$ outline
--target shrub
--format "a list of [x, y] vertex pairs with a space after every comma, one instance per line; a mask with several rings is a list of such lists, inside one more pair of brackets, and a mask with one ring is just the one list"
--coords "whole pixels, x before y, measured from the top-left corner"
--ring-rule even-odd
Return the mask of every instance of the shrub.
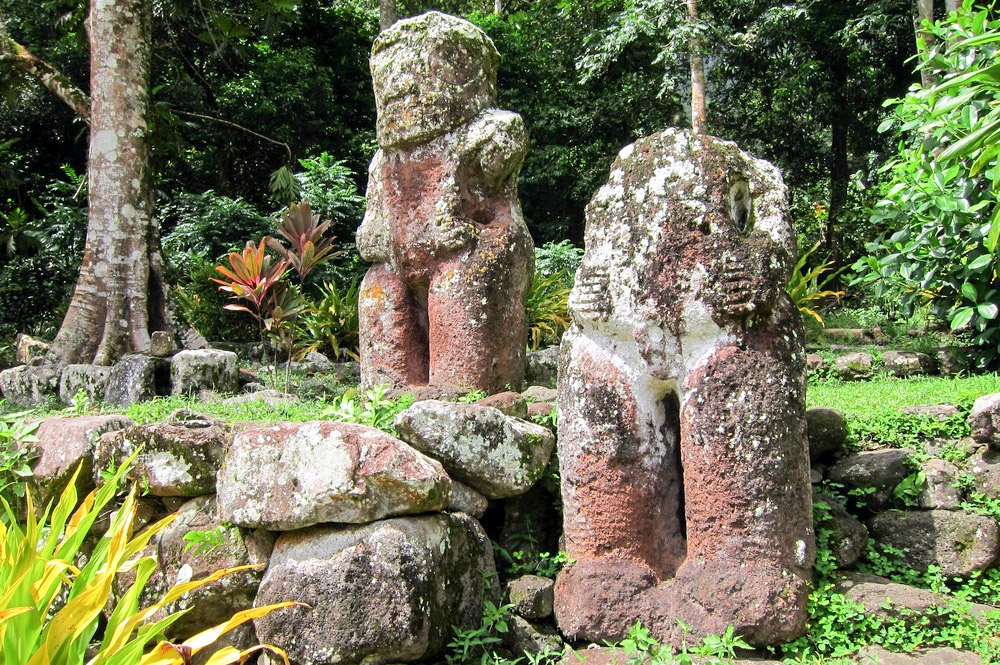
[[260, 213], [251, 203], [239, 198], [233, 199], [209, 190], [199, 194], [181, 192], [160, 206], [159, 215], [164, 232], [163, 247], [167, 259], [175, 269], [183, 265], [195, 257], [210, 261], [243, 246], [247, 238], [260, 238], [271, 230], [273, 223], [269, 217]]
[[335, 283], [328, 282], [323, 285], [318, 303], [303, 318], [303, 324], [314, 342], [315, 348], [328, 353], [334, 358], [342, 359], [347, 358], [359, 359], [359, 327], [358, 304], [360, 289], [357, 277], [344, 289], [338, 288]]
[[309, 200], [315, 213], [323, 220], [331, 222], [334, 237], [351, 239], [364, 214], [365, 198], [359, 194], [354, 179], [355, 175], [342, 161], [338, 161], [324, 151], [319, 156], [298, 160], [303, 170], [294, 175], [300, 187], [300, 197]]
[[[114, 665], [181, 665], [220, 636], [243, 623], [295, 603], [287, 602], [240, 612], [212, 629], [206, 630], [178, 645], [161, 640], [147, 652], [147, 648], [182, 614], [176, 613], [152, 622], [152, 615], [188, 592], [246, 567], [219, 570], [206, 578], [173, 586], [158, 602], [139, 610], [139, 596], [157, 566], [153, 557], [136, 557], [154, 535], [170, 524], [174, 516], [166, 517], [134, 537], [132, 531], [137, 509], [137, 490], [134, 486], [112, 518], [108, 530], [89, 553], [82, 550], [92, 527], [114, 498], [130, 459], [101, 487], [76, 506], [75, 473], [56, 505], [37, 519], [29, 496], [23, 529], [9, 505], [4, 505], [9, 524], [0, 524], [0, 650], [3, 662], [35, 664], [54, 662], [72, 665], [87, 663]], [[118, 572], [133, 571], [135, 580], [118, 599], [106, 622], [99, 621], [112, 596], [112, 584]], [[229, 646], [216, 653], [212, 662], [217, 664], [238, 662], [245, 655]], [[93, 640], [98, 646], [94, 657], [86, 658]], [[269, 647], [286, 661], [283, 651]]]
[[535, 273], [529, 293], [525, 303], [529, 325], [529, 334], [528, 345], [531, 350], [558, 344], [562, 335], [572, 322], [568, 310], [568, 298], [571, 290], [572, 276], [563, 270], [550, 274], [546, 275], [539, 271]]

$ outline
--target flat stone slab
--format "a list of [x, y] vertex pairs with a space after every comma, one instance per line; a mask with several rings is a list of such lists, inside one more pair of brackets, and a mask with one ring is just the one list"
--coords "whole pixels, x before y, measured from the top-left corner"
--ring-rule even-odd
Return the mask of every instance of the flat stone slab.
[[958, 511], [940, 510], [912, 511], [890, 510], [877, 515], [868, 522], [870, 534], [877, 544], [888, 545], [902, 551], [903, 562], [916, 570], [924, 570], [931, 565], [939, 566], [942, 574], [946, 576], [966, 576], [974, 572], [988, 569], [1000, 553], [1000, 524], [991, 517]]
[[496, 408], [431, 400], [415, 403], [396, 417], [395, 426], [401, 438], [442, 463], [449, 474], [492, 499], [506, 498], [526, 492], [540, 479], [550, 459], [556, 440], [548, 429], [527, 421], [506, 416]]
[[442, 510], [449, 505], [451, 481], [439, 463], [378, 429], [361, 425], [316, 421], [246, 429], [235, 436], [218, 477], [219, 510], [225, 520], [244, 527], [290, 530], [322, 523], [367, 523], [390, 516]]

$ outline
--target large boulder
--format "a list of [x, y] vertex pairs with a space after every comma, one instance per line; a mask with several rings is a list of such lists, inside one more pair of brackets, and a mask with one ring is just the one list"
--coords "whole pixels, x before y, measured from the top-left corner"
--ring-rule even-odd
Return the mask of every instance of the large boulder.
[[142, 448], [128, 472], [128, 477], [136, 480], [154, 496], [167, 497], [192, 497], [215, 493], [216, 477], [232, 434], [226, 425], [202, 421], [155, 423], [130, 428], [101, 436], [95, 455], [95, 474], [109, 467], [118, 465], [138, 449]]
[[169, 394], [170, 378], [170, 362], [162, 358], [156, 358], [141, 354], [126, 354], [113, 366], [107, 381], [104, 394], [104, 400], [107, 404], [118, 407], [126, 407], [131, 404], [150, 400], [155, 397]]
[[451, 481], [440, 464], [385, 433], [372, 427], [334, 422], [308, 422], [247, 429], [237, 434], [227, 453], [218, 481], [220, 508], [225, 519], [243, 527], [291, 530], [322, 523], [365, 523], [391, 516], [441, 510], [448, 506]]
[[95, 415], [76, 417], [54, 417], [42, 421], [35, 433], [38, 441], [32, 444], [40, 455], [32, 462], [32, 475], [30, 482], [35, 502], [42, 507], [62, 493], [75, 470], [80, 467], [76, 482], [77, 493], [82, 497], [94, 487], [93, 474], [93, 461], [95, 448], [101, 435], [134, 425], [133, 421], [127, 417], [115, 415]]
[[903, 563], [909, 567], [924, 571], [930, 566], [938, 566], [944, 576], [966, 576], [974, 572], [986, 570], [994, 563], [1000, 553], [1000, 524], [991, 517], [963, 512], [943, 510], [917, 511], [890, 510], [877, 515], [869, 521], [868, 527], [876, 545], [888, 545], [902, 552]]
[[58, 395], [59, 373], [57, 369], [48, 365], [36, 366], [20, 365], [0, 372], [0, 394], [8, 401], [18, 406], [29, 407], [42, 404], [48, 397]]
[[534, 575], [525, 575], [508, 581], [508, 598], [514, 612], [527, 619], [544, 619], [552, 615], [553, 611], [554, 587], [554, 580]]
[[925, 482], [921, 488], [918, 503], [921, 508], [954, 510], [959, 508], [962, 498], [961, 493], [956, 486], [960, 472], [959, 468], [947, 461], [939, 458], [931, 458], [921, 464], [921, 470], [924, 475]]
[[901, 377], [934, 374], [936, 370], [936, 364], [933, 358], [926, 354], [918, 352], [902, 351], [886, 351], [881, 358], [885, 371], [896, 376]]
[[72, 404], [75, 397], [81, 390], [85, 392], [91, 403], [97, 403], [103, 400], [108, 381], [111, 374], [112, 368], [108, 366], [104, 366], [85, 364], [71, 364], [64, 367], [60, 375], [59, 388], [59, 396], [61, 401], [66, 404]]
[[[852, 572], [844, 575], [836, 581], [835, 591], [841, 593], [849, 600], [860, 604], [864, 609], [866, 614], [885, 620], [902, 619], [908, 623], [921, 623], [921, 617], [938, 627], [947, 622], [947, 614], [936, 612], [937, 608], [945, 608], [954, 603], [954, 598], [931, 591], [895, 582], [886, 578], [864, 573]], [[979, 604], [971, 604], [969, 608], [971, 614], [982, 621], [995, 607]]]
[[176, 394], [193, 394], [203, 390], [234, 393], [239, 388], [237, 355], [233, 352], [214, 349], [205, 349], [201, 350], [183, 350], [171, 358], [171, 393]]
[[497, 409], [477, 405], [428, 400], [415, 404], [397, 416], [395, 426], [401, 438], [442, 463], [449, 474], [492, 499], [506, 498], [526, 492], [540, 479], [549, 461], [556, 440], [548, 429], [530, 422], [506, 416]]
[[284, 610], [255, 621], [259, 641], [282, 646], [296, 665], [374, 665], [421, 660], [438, 654], [450, 639], [453, 627], [464, 630], [479, 627], [486, 593], [484, 575], [495, 574], [491, 544], [479, 523], [466, 514], [444, 514], [388, 519], [361, 526], [321, 526], [284, 533], [278, 538], [256, 600], [257, 605], [293, 599], [310, 607]]
[[974, 441], [987, 444], [994, 448], [1000, 448], [1000, 393], [996, 393], [979, 397], [974, 403], [969, 418], [969, 423]]
[[827, 471], [827, 480], [841, 484], [848, 490], [859, 490], [871, 493], [865, 494], [859, 501], [867, 511], [879, 512], [892, 506], [894, 488], [911, 472], [908, 461], [911, 453], [901, 449], [886, 449], [873, 451], [864, 451], [845, 457]]

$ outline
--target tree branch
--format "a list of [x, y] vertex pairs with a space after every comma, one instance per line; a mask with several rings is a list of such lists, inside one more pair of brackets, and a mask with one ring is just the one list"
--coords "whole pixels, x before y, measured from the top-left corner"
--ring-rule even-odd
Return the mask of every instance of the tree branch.
[[69, 79], [50, 64], [38, 58], [8, 35], [0, 24], [0, 59], [9, 62], [16, 69], [38, 80], [52, 93], [71, 108], [84, 122], [89, 122], [89, 111], [90, 101], [88, 95], [75, 85]]
[[199, 113], [172, 109], [175, 114], [198, 118], [223, 124], [245, 132], [272, 144], [284, 147], [288, 157], [288, 163], [291, 164], [293, 159], [293, 154], [291, 148], [287, 143], [274, 139], [233, 122], [223, 119]]

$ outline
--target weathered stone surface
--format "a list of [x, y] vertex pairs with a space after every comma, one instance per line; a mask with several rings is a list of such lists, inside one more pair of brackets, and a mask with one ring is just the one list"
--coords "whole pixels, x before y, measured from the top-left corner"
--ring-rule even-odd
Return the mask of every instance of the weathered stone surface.
[[847, 435], [847, 425], [844, 416], [836, 410], [824, 407], [815, 407], [806, 410], [807, 431], [810, 459], [811, 463], [826, 461], [844, 451]]
[[102, 434], [134, 425], [133, 421], [127, 417], [115, 415], [97, 415], [93, 416], [47, 418], [42, 421], [34, 434], [39, 440], [31, 445], [38, 451], [39, 455], [32, 463], [33, 475], [30, 480], [34, 502], [43, 508], [50, 500], [59, 496], [65, 488], [77, 467], [82, 466], [76, 481], [78, 495], [82, 497], [94, 487], [93, 474], [93, 459], [95, 447]]
[[817, 354], [806, 354], [806, 363], [807, 371], [811, 374], [826, 367], [826, 362], [824, 358]]
[[536, 385], [552, 387], [556, 386], [558, 367], [559, 347], [551, 347], [543, 350], [528, 352], [526, 358], [525, 380], [530, 385]]
[[[863, 573], [851, 572], [839, 579], [835, 587], [836, 591], [843, 594], [846, 598], [863, 606], [867, 614], [886, 619], [903, 619], [916, 622], [919, 614], [927, 613], [937, 607], [948, 607], [953, 601], [948, 596], [940, 595], [929, 590], [917, 588], [902, 584], [877, 576]], [[973, 617], [982, 618], [996, 608], [986, 605], [972, 604], [969, 609]], [[927, 615], [932, 623], [942, 624], [947, 618], [932, 612]]]
[[138, 481], [154, 496], [169, 497], [193, 497], [215, 493], [216, 477], [232, 434], [227, 426], [194, 421], [189, 423], [155, 423], [129, 428], [101, 436], [95, 451], [95, 475], [112, 465], [118, 465], [141, 446], [142, 450], [133, 463], [127, 476]]
[[96, 403], [103, 400], [108, 380], [111, 373], [111, 367], [85, 364], [71, 364], [64, 367], [60, 375], [59, 386], [59, 396], [61, 401], [66, 404], [72, 404], [74, 398], [81, 390], [85, 391], [91, 402]]
[[505, 415], [516, 418], [526, 419], [528, 415], [528, 405], [524, 398], [518, 393], [511, 391], [507, 391], [488, 396], [475, 402], [478, 406], [491, 407], [496, 408]]
[[994, 448], [1000, 448], [1000, 393], [978, 397], [974, 403], [969, 418], [969, 423], [974, 441], [987, 444]]
[[524, 399], [530, 402], [544, 402], [553, 403], [557, 400], [558, 394], [555, 389], [534, 385], [529, 387], [521, 394]]
[[925, 404], [923, 405], [916, 405], [902, 408], [902, 413], [909, 415], [913, 415], [931, 418], [941, 421], [945, 421], [961, 412], [956, 406], [949, 404]]
[[255, 622], [260, 641], [282, 646], [296, 665], [315, 665], [361, 663], [373, 664], [420, 660], [441, 652], [450, 637], [452, 625], [464, 630], [479, 626], [485, 593], [483, 574], [495, 572], [491, 544], [479, 524], [468, 515], [443, 513], [436, 515], [389, 519], [362, 526], [316, 527], [285, 533], [278, 538], [256, 600], [258, 606], [291, 598], [309, 605], [311, 609], [296, 608], [272, 614]]
[[236, 353], [214, 349], [183, 350], [171, 358], [171, 393], [176, 394], [188, 394], [207, 389], [219, 392], [236, 392], [238, 388], [238, 359]]
[[944, 376], [954, 376], [968, 369], [968, 362], [962, 355], [959, 350], [952, 347], [942, 347], [936, 351], [935, 356], [938, 366], [939, 373]]
[[838, 357], [834, 362], [834, 368], [839, 377], [845, 380], [860, 380], [870, 378], [872, 374], [872, 369], [874, 360], [871, 354], [860, 352], [854, 352]]
[[554, 614], [568, 640], [618, 640], [639, 618], [662, 643], [684, 640], [677, 618], [692, 628], [689, 642], [731, 626], [757, 644], [781, 642], [802, 632], [814, 552], [808, 451], [805, 433], [805, 356], [800, 316], [783, 290], [796, 255], [784, 184], [776, 168], [743, 152], [734, 144], [680, 130], [665, 130], [622, 149], [607, 182], [587, 207], [586, 249], [569, 302], [574, 323], [562, 340], [559, 379], [559, 450], [567, 554], [574, 561], [558, 575]]
[[848, 490], [874, 488], [874, 493], [864, 495], [863, 501], [865, 509], [871, 512], [881, 511], [893, 506], [893, 490], [911, 472], [907, 461], [910, 456], [910, 452], [898, 449], [883, 449], [885, 450], [864, 451], [846, 457], [828, 469], [827, 477], [830, 481], [844, 485]]
[[527, 415], [528, 419], [532, 419], [538, 416], [546, 416], [550, 415], [552, 410], [555, 405], [554, 403], [546, 402], [534, 402], [529, 404], [527, 410]]
[[552, 615], [553, 610], [554, 584], [553, 580], [535, 575], [526, 575], [511, 580], [508, 584], [508, 598], [514, 612], [527, 619], [544, 619]]
[[976, 491], [981, 492], [990, 498], [1000, 498], [1000, 451], [993, 450], [988, 448], [982, 448], [969, 458], [966, 466], [973, 475]]
[[951, 510], [958, 509], [962, 498], [956, 484], [960, 470], [953, 464], [942, 459], [933, 458], [920, 465], [926, 479], [918, 500], [920, 507], [928, 509], [946, 509]]
[[453, 480], [451, 486], [450, 500], [446, 510], [453, 512], [462, 512], [478, 519], [484, 515], [489, 506], [489, 500], [484, 496], [475, 490], [460, 482]]
[[433, 400], [416, 403], [396, 417], [395, 426], [401, 438], [419, 450], [440, 461], [449, 474], [492, 499], [514, 496], [530, 489], [541, 477], [549, 461], [555, 442], [550, 431], [536, 424], [506, 416], [496, 409], [472, 404], [458, 404]]
[[536, 655], [543, 652], [555, 655], [562, 653], [565, 645], [554, 627], [542, 624], [537, 624], [517, 615], [512, 615], [508, 622], [508, 632], [502, 636], [504, 644], [516, 657], [525, 654]]
[[[191, 499], [181, 507], [176, 518], [157, 538], [155, 547], [159, 566], [146, 588], [152, 589], [156, 598], [175, 585], [204, 577], [220, 569], [253, 564], [257, 568], [229, 575], [218, 581], [197, 589], [161, 610], [153, 619], [163, 618], [170, 613], [190, 608], [182, 618], [172, 625], [169, 634], [177, 640], [182, 640], [213, 626], [235, 613], [252, 607], [274, 543], [274, 537], [266, 531], [245, 531], [223, 522], [219, 515], [215, 497], [210, 495]], [[191, 532], [203, 532], [218, 539], [216, 543], [195, 547], [184, 537]]]
[[16, 405], [28, 407], [42, 404], [48, 397], [58, 395], [59, 373], [53, 366], [36, 366], [20, 365], [0, 372], [0, 394], [8, 401]]
[[816, 496], [816, 501], [821, 501], [829, 507], [829, 520], [824, 522], [822, 527], [830, 532], [828, 536], [828, 545], [836, 563], [838, 569], [850, 568], [860, 559], [867, 547], [869, 534], [867, 529], [862, 522], [848, 512], [841, 503], [831, 496], [821, 494]]
[[392, 515], [411, 514], [444, 509], [448, 505], [451, 481], [438, 462], [419, 453], [402, 442], [375, 428], [345, 423], [309, 422], [250, 428], [238, 433], [228, 451], [218, 479], [218, 491], [221, 514], [228, 522], [249, 528], [291, 530], [322, 523], [366, 523]]
[[165, 359], [152, 357], [140, 354], [126, 354], [113, 366], [105, 388], [104, 401], [113, 406], [124, 407], [134, 403], [150, 400], [157, 396], [170, 394], [170, 362]]
[[231, 397], [222, 400], [222, 404], [243, 404], [255, 402], [261, 402], [269, 406], [274, 406], [294, 404], [300, 401], [299, 397], [293, 394], [279, 392], [275, 390], [261, 388], [263, 389]]
[[890, 510], [877, 515], [869, 521], [868, 528], [877, 545], [889, 545], [902, 551], [905, 564], [920, 571], [931, 565], [938, 566], [944, 576], [964, 576], [990, 567], [1000, 553], [1000, 526], [995, 519], [982, 515], [946, 510], [912, 511]]
[[166, 331], [158, 330], [150, 333], [150, 355], [157, 357], [169, 357], [174, 351], [174, 341], [172, 335]]
[[48, 351], [50, 344], [44, 341], [23, 333], [18, 335], [16, 345], [15, 358], [18, 363], [27, 365], [37, 358], [43, 358]]
[[904, 351], [887, 351], [882, 354], [881, 358], [885, 371], [899, 377], [903, 377], [934, 374], [937, 368], [934, 359], [925, 353]]
[[[644, 665], [650, 665], [650, 658], [639, 659], [635, 653], [631, 653], [619, 647], [599, 647], [595, 644], [583, 649], [566, 649], [558, 665], [634, 665], [638, 662]], [[725, 659], [726, 665], [784, 665], [781, 661], [762, 659], [746, 659], [738, 658], [731, 660]], [[692, 665], [716, 665], [719, 658], [692, 656]]]
[[854, 662], [860, 665], [983, 665], [983, 661], [980, 656], [972, 652], [958, 650], [951, 647], [941, 647], [917, 650], [905, 654], [890, 651], [880, 646], [873, 645], [861, 649], [854, 657]]
[[473, 24], [435, 11], [398, 22], [380, 34], [372, 48], [371, 65], [376, 103], [378, 149], [369, 167], [366, 212], [357, 235], [358, 251], [373, 265], [362, 282], [359, 306], [362, 382], [414, 387], [424, 385], [493, 392], [522, 384], [527, 326], [524, 302], [533, 275], [533, 247], [516, 194], [517, 177], [528, 148], [527, 134], [520, 115], [496, 109], [496, 69], [500, 58], [491, 40]]

